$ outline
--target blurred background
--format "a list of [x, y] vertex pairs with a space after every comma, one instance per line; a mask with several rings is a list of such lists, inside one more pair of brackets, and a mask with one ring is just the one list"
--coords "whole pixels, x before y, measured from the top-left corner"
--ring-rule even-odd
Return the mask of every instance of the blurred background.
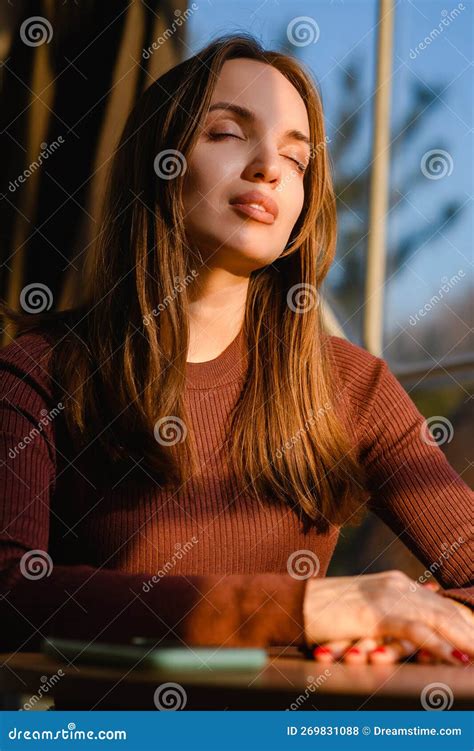
[[[19, 310], [23, 291], [30, 285], [41, 290], [42, 309], [62, 309], [75, 305], [87, 277], [92, 241], [95, 236], [106, 169], [129, 110], [142, 91], [165, 70], [193, 54], [218, 34], [248, 30], [269, 47], [292, 54], [309, 68], [322, 94], [338, 204], [339, 231], [337, 256], [324, 289], [324, 312], [327, 329], [384, 358], [425, 417], [442, 426], [436, 437], [444, 453], [469, 486], [474, 487], [473, 430], [474, 339], [472, 90], [473, 6], [469, 0], [460, 3], [431, 0], [207, 0], [168, 2], [153, 0], [49, 0], [5, 0], [0, 5], [0, 182], [0, 296]], [[359, 528], [343, 528], [328, 574], [370, 573], [396, 567], [415, 578], [425, 569], [385, 525], [369, 512]], [[15, 332], [3, 330], [1, 345], [8, 344]]]

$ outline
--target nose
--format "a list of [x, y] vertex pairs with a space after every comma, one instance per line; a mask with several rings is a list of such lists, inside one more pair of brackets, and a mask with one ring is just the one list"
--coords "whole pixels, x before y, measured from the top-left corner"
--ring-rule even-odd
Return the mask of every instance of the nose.
[[242, 178], [254, 182], [267, 182], [276, 187], [280, 181], [281, 177], [281, 166], [276, 148], [269, 144], [260, 143], [246, 166], [243, 173]]

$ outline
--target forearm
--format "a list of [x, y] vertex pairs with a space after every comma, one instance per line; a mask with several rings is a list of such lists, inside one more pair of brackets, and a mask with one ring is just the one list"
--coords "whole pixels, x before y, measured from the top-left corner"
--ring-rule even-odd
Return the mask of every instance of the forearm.
[[183, 576], [165, 576], [145, 592], [143, 585], [151, 576], [98, 569], [87, 566], [55, 566], [50, 576], [33, 581], [15, 574], [15, 582], [0, 604], [2, 649], [37, 649], [42, 638], [51, 635], [102, 641], [126, 641], [136, 635], [176, 639], [194, 645], [243, 646], [299, 645], [305, 643], [302, 611], [305, 582], [296, 580], [287, 574]]

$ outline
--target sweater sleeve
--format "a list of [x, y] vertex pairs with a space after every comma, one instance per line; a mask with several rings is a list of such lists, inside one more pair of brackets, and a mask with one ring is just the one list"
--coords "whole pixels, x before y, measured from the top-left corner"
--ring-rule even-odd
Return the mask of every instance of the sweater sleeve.
[[361, 458], [366, 472], [368, 489], [371, 495], [367, 506], [391, 528], [426, 567], [423, 582], [433, 577], [443, 588], [440, 593], [474, 608], [473, 539], [473, 492], [449, 463], [439, 446], [451, 437], [452, 426], [447, 418], [439, 415], [426, 421], [383, 359], [375, 358], [375, 373], [364, 419]]
[[306, 582], [282, 573], [216, 575], [164, 576], [155, 586], [144, 586], [152, 577], [151, 573], [136, 574], [86, 565], [64, 565], [51, 559], [48, 551], [51, 502], [56, 480], [56, 456], [61, 449], [55, 442], [54, 419], [49, 419], [55, 405], [47, 372], [39, 357], [40, 350], [26, 334], [0, 352], [0, 651], [37, 650], [42, 638], [53, 635], [90, 640], [125, 641], [136, 635], [179, 640], [192, 645], [245, 646], [304, 645], [303, 601]]

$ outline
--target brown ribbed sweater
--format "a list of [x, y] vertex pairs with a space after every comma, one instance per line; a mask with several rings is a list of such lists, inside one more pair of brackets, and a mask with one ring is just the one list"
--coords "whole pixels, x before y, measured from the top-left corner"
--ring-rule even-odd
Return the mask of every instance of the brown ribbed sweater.
[[[319, 576], [324, 577], [340, 532], [336, 526], [325, 536], [312, 529], [304, 535], [294, 510], [267, 500], [253, 504], [235, 479], [227, 476], [215, 455], [224, 438], [224, 425], [241, 387], [246, 358], [242, 332], [214, 361], [187, 364], [186, 404], [197, 439], [201, 471], [187, 486], [166, 493], [143, 472], [144, 483], [137, 482], [136, 473], [96, 485], [85, 455], [71, 456], [61, 414], [48, 419], [58, 404], [50, 369], [51, 341], [40, 333], [23, 334], [0, 352], [0, 649], [37, 649], [41, 637], [54, 634], [104, 640], [127, 640], [134, 635], [181, 639], [190, 644], [223, 646], [304, 644], [302, 605], [307, 581], [288, 574], [288, 557], [296, 551], [310, 551], [319, 558]], [[367, 473], [370, 495], [369, 507], [393, 529], [417, 557], [432, 570], [448, 595], [474, 607], [474, 586], [472, 568], [472, 492], [450, 465], [439, 447], [421, 439], [422, 416], [383, 360], [338, 337], [328, 337], [327, 343], [347, 421], [356, 432], [359, 455]], [[46, 561], [45, 571], [35, 562], [35, 556]]]

